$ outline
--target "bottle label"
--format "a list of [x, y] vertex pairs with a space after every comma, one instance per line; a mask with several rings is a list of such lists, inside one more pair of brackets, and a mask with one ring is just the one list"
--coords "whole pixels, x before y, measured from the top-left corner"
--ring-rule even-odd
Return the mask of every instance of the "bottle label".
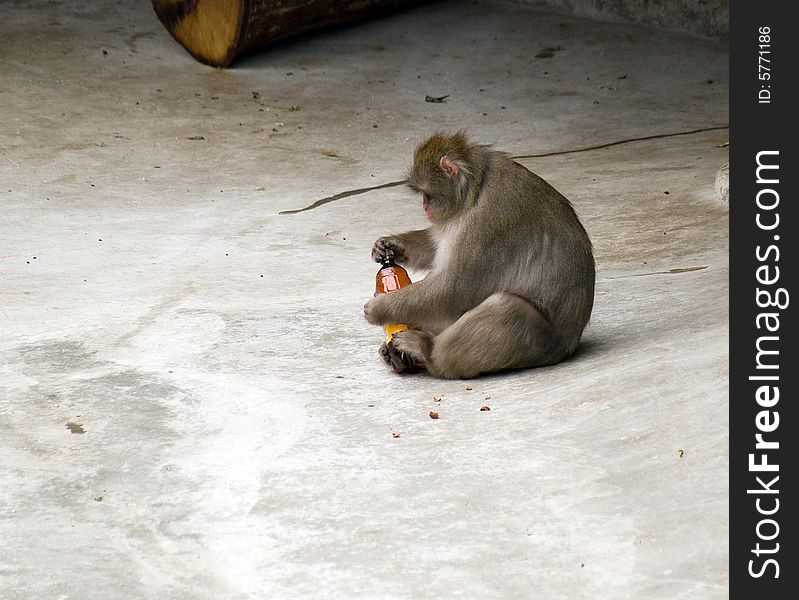
[[382, 285], [385, 293], [389, 293], [397, 290], [402, 287], [398, 276], [394, 273], [392, 268], [392, 270], [383, 274], [382, 279]]

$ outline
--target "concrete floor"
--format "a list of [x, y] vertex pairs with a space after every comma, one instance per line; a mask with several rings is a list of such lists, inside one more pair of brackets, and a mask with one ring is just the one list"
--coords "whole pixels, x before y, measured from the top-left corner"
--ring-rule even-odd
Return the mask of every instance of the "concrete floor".
[[[394, 376], [377, 359], [381, 333], [362, 319], [362, 306], [373, 290], [372, 241], [381, 234], [423, 225], [419, 202], [400, 186], [349, 197], [294, 215], [277, 214], [339, 192], [402, 179], [414, 144], [435, 130], [463, 128], [515, 155], [574, 150], [629, 139], [719, 126], [727, 123], [727, 49], [718, 42], [632, 25], [600, 23], [503, 4], [447, 2], [284, 44], [220, 72], [194, 62], [162, 29], [147, 3], [20, 1], [4, 2], [0, 32], [0, 599], [480, 598], [722, 598], [727, 596], [727, 208], [713, 197], [714, 174], [727, 157], [725, 129], [625, 143], [600, 149], [521, 161], [571, 198], [595, 244], [599, 279], [594, 314], [578, 356], [558, 366], [461, 382]], [[544, 47], [560, 47], [551, 58], [533, 58]], [[425, 103], [424, 96], [449, 96], [444, 103]]]

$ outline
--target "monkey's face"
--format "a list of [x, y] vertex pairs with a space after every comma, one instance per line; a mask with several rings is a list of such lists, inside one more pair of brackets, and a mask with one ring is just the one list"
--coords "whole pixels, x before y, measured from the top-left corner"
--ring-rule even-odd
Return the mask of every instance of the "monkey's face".
[[450, 136], [439, 134], [435, 135], [416, 148], [411, 168], [408, 177], [408, 183], [411, 188], [422, 195], [422, 205], [426, 218], [433, 223], [443, 223], [457, 216], [461, 209], [463, 191], [469, 171], [466, 160], [468, 146], [464, 132]]
[[441, 171], [437, 166], [429, 169], [415, 167], [409, 175], [408, 184], [410, 188], [422, 196], [422, 206], [426, 219], [433, 223], [442, 223], [452, 218], [459, 212], [459, 193], [457, 182]]
[[450, 181], [444, 180], [435, 182], [433, 181], [409, 181], [409, 187], [413, 190], [421, 195], [422, 201], [422, 208], [426, 219], [433, 223], [440, 223], [446, 221], [455, 216], [458, 211], [458, 195], [454, 185]]
[[423, 201], [423, 209], [425, 216], [428, 221], [432, 221], [429, 198], [428, 194], [422, 191]]

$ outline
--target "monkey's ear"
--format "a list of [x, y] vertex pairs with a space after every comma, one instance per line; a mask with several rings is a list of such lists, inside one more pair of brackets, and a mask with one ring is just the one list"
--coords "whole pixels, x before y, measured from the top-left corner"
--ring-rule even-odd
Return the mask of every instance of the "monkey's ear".
[[446, 175], [451, 179], [453, 179], [458, 176], [460, 170], [458, 165], [451, 159], [446, 155], [441, 157], [439, 162], [439, 166]]

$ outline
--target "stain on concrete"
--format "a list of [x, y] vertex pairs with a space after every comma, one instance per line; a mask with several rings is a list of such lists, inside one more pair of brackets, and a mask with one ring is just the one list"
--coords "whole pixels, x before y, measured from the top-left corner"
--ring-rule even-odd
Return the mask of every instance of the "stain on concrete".
[[[67, 420], [66, 427], [74, 434], [86, 433], [85, 421], [78, 421], [76, 417], [90, 418], [97, 450], [102, 448], [105, 453], [127, 454], [126, 444], [130, 443], [139, 448], [152, 445], [151, 439], [158, 439], [157, 446], [168, 445], [176, 436], [172, 425], [176, 420], [174, 405], [181, 407], [193, 401], [193, 395], [154, 374], [117, 366], [123, 370], [93, 375], [86, 373], [79, 377], [69, 376], [63, 377], [51, 376], [40, 384], [31, 386], [18, 402], [28, 405], [44, 417]], [[54, 445], [60, 442], [55, 439], [41, 439], [41, 449], [46, 455], [48, 447], [52, 452], [58, 452]], [[109, 410], [113, 410], [118, 416], [110, 420], [107, 416]]]
[[96, 351], [90, 351], [82, 343], [71, 340], [53, 340], [30, 345], [21, 346], [18, 350], [26, 364], [32, 370], [50, 373], [62, 373], [90, 367], [97, 362]]
[[155, 33], [147, 31], [140, 31], [135, 33], [125, 40], [125, 44], [128, 46], [130, 53], [138, 53], [137, 41], [143, 39], [151, 38], [155, 37]]

